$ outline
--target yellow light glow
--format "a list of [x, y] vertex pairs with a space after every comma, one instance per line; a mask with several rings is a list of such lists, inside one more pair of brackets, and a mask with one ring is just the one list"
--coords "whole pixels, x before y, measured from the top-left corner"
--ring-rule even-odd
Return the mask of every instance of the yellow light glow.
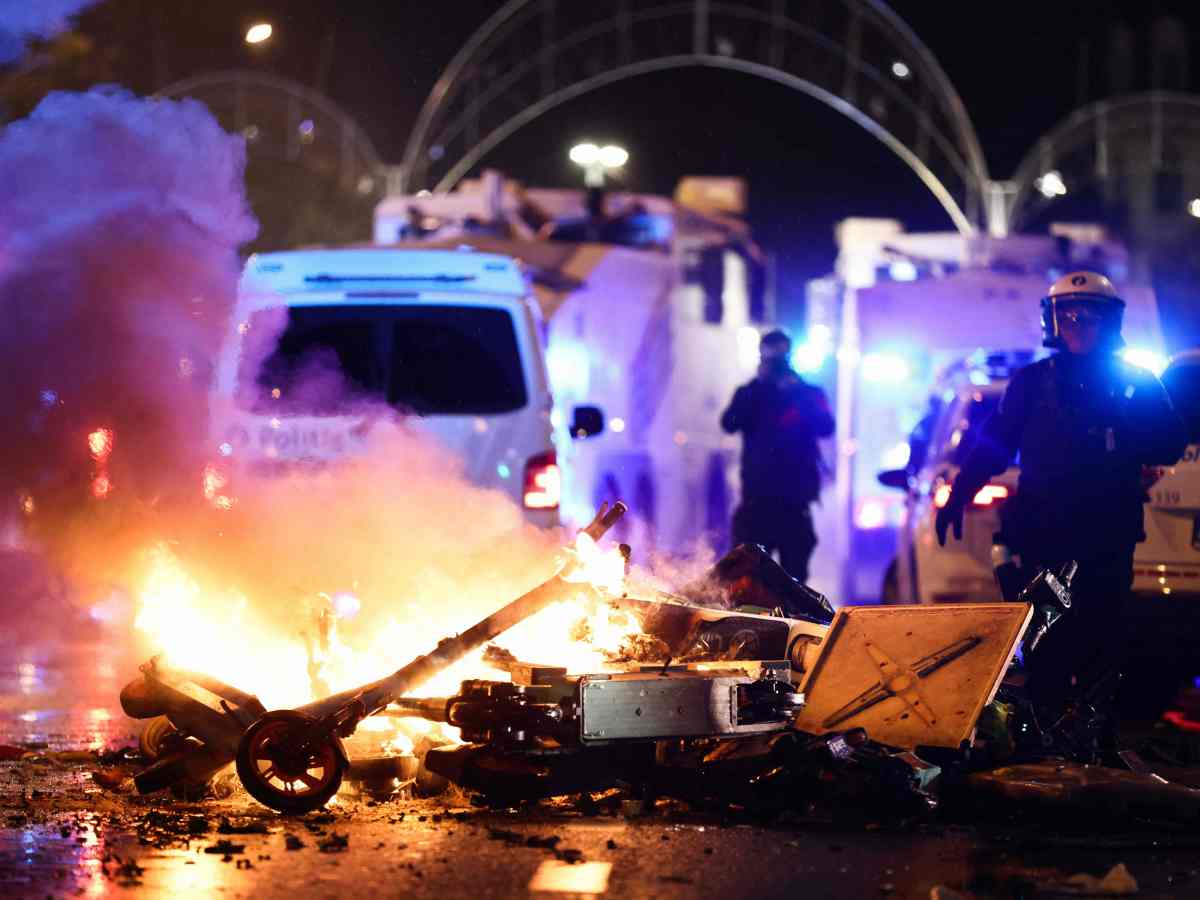
[[103, 462], [109, 457], [112, 451], [114, 439], [113, 431], [108, 428], [97, 428], [88, 434], [87, 442], [90, 454], [97, 462]]
[[260, 44], [270, 39], [273, 33], [273, 28], [271, 24], [264, 22], [252, 24], [245, 34], [245, 41], [249, 44]]
[[951, 494], [951, 486], [947, 484], [942, 484], [937, 487], [934, 496], [934, 506], [939, 509], [944, 508], [948, 501]]

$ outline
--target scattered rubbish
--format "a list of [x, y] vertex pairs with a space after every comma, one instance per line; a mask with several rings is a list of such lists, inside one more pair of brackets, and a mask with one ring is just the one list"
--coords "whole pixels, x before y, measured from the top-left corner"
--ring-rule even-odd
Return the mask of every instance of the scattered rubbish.
[[[484, 806], [509, 807], [554, 796], [573, 795], [583, 815], [647, 815], [662, 797], [714, 808], [806, 816], [817, 807], [873, 828], [930, 814], [947, 797], [952, 809], [1032, 810], [1195, 826], [1200, 820], [1200, 792], [1163, 780], [1136, 753], [1122, 756], [1130, 772], [1092, 766], [1097, 713], [1088, 697], [1049, 729], [1040, 730], [1016, 682], [1005, 682], [1018, 646], [1032, 648], [1070, 605], [1071, 571], [1038, 574], [1021, 595], [1024, 602], [840, 608], [788, 575], [759, 547], [739, 546], [679, 593], [609, 596], [586, 582], [568, 581], [579, 561], [387, 677], [291, 710], [267, 711], [256, 697], [201, 673], [180, 670], [155, 657], [120, 694], [126, 713], [147, 720], [137, 754], [144, 767], [133, 780], [139, 792], [233, 789], [232, 776], [216, 775], [233, 761], [241, 784], [255, 799], [282, 813], [310, 813], [327, 805], [345, 780], [371, 807], [404, 796], [434, 797], [455, 784]], [[404, 695], [562, 596], [583, 590], [635, 619], [641, 632], [609, 654], [612, 669], [575, 675], [489, 645], [485, 655], [509, 680], [467, 679], [452, 696], [411, 698]], [[382, 714], [436, 724], [413, 739], [412, 752], [349, 758], [344, 742], [366, 717]], [[490, 828], [490, 839], [554, 852], [559, 862], [580, 863], [581, 851], [560, 848], [561, 839]], [[327, 813], [303, 820], [323, 853], [347, 849], [347, 836], [323, 831], [336, 819]], [[623, 516], [626, 507], [603, 508], [584, 532], [596, 541]], [[117, 760], [93, 775], [104, 787], [121, 791], [129, 774]], [[221, 819], [220, 834], [267, 834], [265, 821]], [[284, 840], [289, 851], [306, 846], [290, 833]], [[1064, 754], [1064, 762], [1041, 762], [1050, 750]], [[442, 725], [458, 729], [460, 740], [442, 733]]]
[[1140, 824], [1155, 826], [1169, 825], [1194, 827], [1200, 823], [1200, 790], [1167, 781], [1156, 775], [1063, 761], [1024, 764], [969, 774], [963, 783], [970, 796], [966, 801], [978, 813], [1008, 814], [1022, 813], [1038, 819], [1084, 823], [1091, 828], [1106, 824], [1129, 828]]
[[221, 839], [204, 850], [205, 854], [230, 856], [243, 853], [245, 849], [245, 845], [241, 844], [235, 844], [227, 839]]
[[559, 850], [553, 850], [557, 859], [572, 865], [584, 862], [585, 857], [582, 851], [574, 848], [566, 848]]
[[333, 853], [340, 852], [347, 849], [349, 845], [349, 835], [332, 832], [329, 836], [317, 844], [319, 851], [323, 853]]
[[228, 818], [223, 818], [217, 828], [218, 834], [236, 834], [240, 835], [253, 834], [268, 834], [269, 830], [266, 823], [260, 820], [242, 820], [232, 821]]
[[92, 772], [92, 777], [95, 782], [106, 789], [113, 791], [120, 791], [129, 777], [128, 773], [121, 769], [99, 769]]
[[1124, 863], [1115, 864], [1102, 878], [1083, 873], [1073, 875], [1052, 887], [1056, 892], [1090, 896], [1126, 896], [1136, 894], [1139, 889], [1137, 881], [1128, 870]]

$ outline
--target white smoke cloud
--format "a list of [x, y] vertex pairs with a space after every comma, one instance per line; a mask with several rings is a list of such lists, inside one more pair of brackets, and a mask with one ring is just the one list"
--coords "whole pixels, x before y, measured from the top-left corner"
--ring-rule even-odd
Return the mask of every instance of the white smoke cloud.
[[[47, 534], [62, 546], [95, 525], [97, 512], [85, 503], [94, 468], [86, 436], [100, 426], [117, 434], [112, 479], [125, 506], [152, 511], [178, 486], [178, 471], [195, 468], [204, 436], [208, 366], [228, 328], [240, 265], [237, 247], [254, 236], [257, 227], [247, 208], [242, 181], [244, 144], [223, 131], [207, 109], [195, 101], [143, 100], [119, 90], [99, 89], [83, 94], [53, 93], [28, 117], [0, 131], [0, 182], [7, 190], [0, 212], [0, 370], [6, 404], [0, 423], [0, 512], [7, 516], [21, 497], [33, 497]], [[125, 526], [107, 509], [104, 522], [111, 531]]]
[[0, 0], [0, 64], [12, 62], [20, 57], [26, 41], [32, 38], [49, 38], [69, 27], [71, 18], [85, 8], [94, 4], [95, 0]]
[[[166, 544], [197, 583], [199, 615], [215, 626], [201, 664], [236, 646], [238, 658], [254, 660], [272, 640], [295, 647], [318, 595], [351, 590], [362, 597], [364, 611], [344, 633], [361, 648], [381, 626], [399, 628], [401, 636], [387, 643], [387, 668], [433, 646], [438, 637], [462, 628], [548, 575], [555, 538], [526, 526], [518, 504], [499, 492], [482, 490], [463, 478], [460, 464], [386, 408], [378, 409], [367, 452], [318, 476], [235, 483], [236, 506], [216, 511], [202, 497], [202, 477], [209, 455], [210, 373], [223, 341], [235, 334], [232, 320], [240, 262], [237, 248], [256, 233], [243, 186], [244, 143], [225, 132], [198, 102], [149, 100], [109, 89], [49, 95], [30, 117], [0, 131], [0, 183], [12, 187], [0, 208], [0, 371], [7, 412], [0, 419], [0, 514], [15, 514], [32, 540], [76, 586], [73, 596], [89, 603], [112, 585], [137, 595], [147, 551]], [[112, 488], [102, 501], [91, 493], [98, 466], [87, 439], [98, 427], [111, 430], [113, 447], [105, 465]], [[182, 595], [167, 596], [167, 631], [195, 646], [200, 628], [182, 629]], [[284, 673], [285, 679], [304, 680], [302, 671]], [[236, 610], [226, 597], [245, 598]]]

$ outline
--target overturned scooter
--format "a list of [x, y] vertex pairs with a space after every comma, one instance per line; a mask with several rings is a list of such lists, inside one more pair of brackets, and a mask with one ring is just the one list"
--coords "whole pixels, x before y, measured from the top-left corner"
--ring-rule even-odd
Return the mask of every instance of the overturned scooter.
[[[302, 813], [321, 808], [337, 791], [350, 764], [341, 740], [352, 735], [361, 720], [374, 714], [516, 624], [532, 616], [569, 593], [587, 589], [587, 584], [571, 582], [573, 563], [569, 563], [553, 577], [456, 636], [443, 639], [431, 653], [420, 656], [391, 675], [357, 689], [345, 691], [292, 710], [265, 711], [258, 699], [207, 676], [174, 669], [157, 658], [142, 666], [142, 677], [126, 687], [121, 696], [123, 708], [133, 718], [167, 717], [180, 733], [188, 736], [185, 745], [138, 776], [135, 782], [143, 794], [161, 789], [181, 780], [203, 781], [233, 760], [245, 789], [261, 803], [284, 813]], [[624, 514], [628, 508], [619, 501], [610, 508], [606, 504], [583, 532], [598, 541]]]

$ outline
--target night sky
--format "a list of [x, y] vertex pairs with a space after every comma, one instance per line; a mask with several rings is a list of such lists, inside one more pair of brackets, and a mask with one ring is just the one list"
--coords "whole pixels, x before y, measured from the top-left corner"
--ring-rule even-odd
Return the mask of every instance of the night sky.
[[[950, 228], [948, 217], [907, 166], [853, 122], [805, 95], [762, 79], [729, 72], [695, 69], [644, 76], [602, 89], [558, 108], [504, 142], [485, 162], [527, 183], [546, 186], [578, 184], [579, 172], [565, 159], [568, 146], [582, 138], [620, 142], [632, 153], [622, 184], [632, 189], [669, 195], [681, 174], [742, 174], [751, 185], [751, 217], [759, 238], [780, 260], [782, 301], [790, 308], [803, 292], [803, 279], [828, 272], [834, 257], [833, 225], [846, 215], [895, 216], [912, 229]], [[312, 85], [318, 81], [323, 54], [328, 61], [321, 87], [364, 127], [387, 162], [399, 162], [409, 128], [430, 87], [457, 49], [500, 3], [481, 0], [378, 0], [239, 3], [227, 0], [169, 5], [143, 0], [116, 0], [122, 15], [102, 5], [83, 17], [84, 30], [104, 34], [119, 47], [122, 79], [141, 92], [198, 72], [240, 67], [265, 68]], [[1194, 2], [1088, 3], [1021, 2], [953, 4], [900, 0], [892, 5], [936, 55], [962, 97], [978, 133], [993, 177], [1007, 177], [1036, 138], [1080, 103], [1109, 94], [1105, 48], [1110, 23], [1124, 20], [1136, 30], [1138, 45], [1137, 89], [1147, 85], [1148, 24], [1161, 13], [1182, 18], [1193, 35], [1192, 89], [1200, 76], [1200, 5]], [[239, 42], [246, 23], [261, 17], [276, 23], [276, 36], [266, 52], [256, 53]]]

